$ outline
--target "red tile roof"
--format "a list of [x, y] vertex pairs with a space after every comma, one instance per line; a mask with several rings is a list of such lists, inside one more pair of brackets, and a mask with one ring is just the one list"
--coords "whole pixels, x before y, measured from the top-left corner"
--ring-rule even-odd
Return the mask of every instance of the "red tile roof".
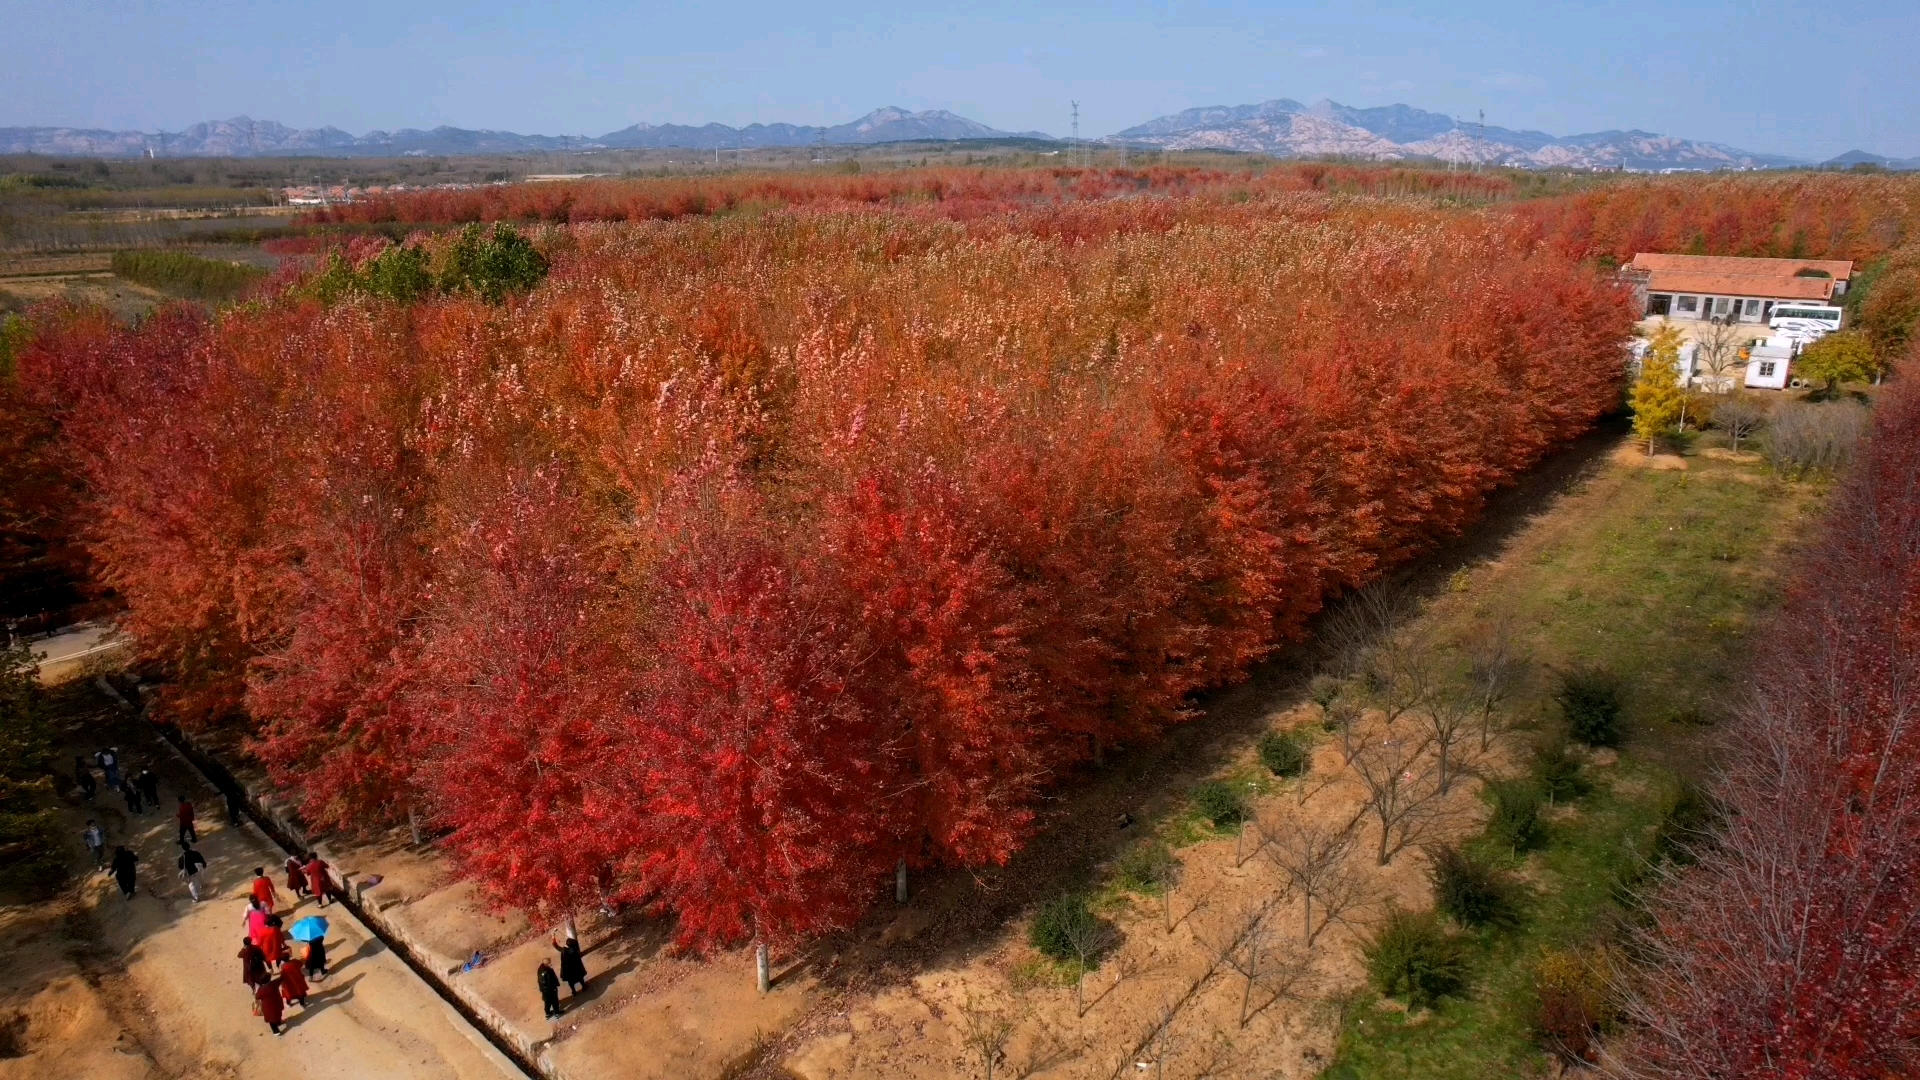
[[1643, 252], [1635, 255], [1629, 266], [1639, 269], [1658, 271], [1685, 271], [1772, 278], [1793, 278], [1799, 270], [1820, 270], [1836, 280], [1845, 281], [1851, 277], [1852, 261], [1708, 256], [1650, 253]]
[[1697, 272], [1655, 270], [1651, 273], [1648, 288], [1650, 292], [1797, 300], [1831, 300], [1834, 280], [1825, 278], [1776, 278]]

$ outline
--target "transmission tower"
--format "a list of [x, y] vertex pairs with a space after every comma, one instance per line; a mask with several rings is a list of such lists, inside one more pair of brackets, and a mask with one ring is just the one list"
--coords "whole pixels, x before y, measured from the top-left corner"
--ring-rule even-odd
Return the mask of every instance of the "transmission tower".
[[1078, 101], [1071, 101], [1071, 123], [1070, 156], [1069, 163], [1076, 166], [1080, 163], [1078, 111]]
[[[1480, 143], [1484, 148], [1486, 139], [1485, 135], [1484, 108], [1478, 111], [1478, 131]], [[1476, 156], [1474, 172], [1479, 172], [1479, 163]]]

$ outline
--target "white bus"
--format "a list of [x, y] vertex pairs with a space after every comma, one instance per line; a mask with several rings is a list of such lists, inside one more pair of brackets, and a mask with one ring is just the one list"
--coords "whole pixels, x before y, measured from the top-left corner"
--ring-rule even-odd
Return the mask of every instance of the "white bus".
[[1770, 328], [1780, 334], [1798, 339], [1803, 343], [1810, 342], [1839, 329], [1842, 321], [1842, 309], [1832, 305], [1780, 303], [1772, 308], [1769, 319]]

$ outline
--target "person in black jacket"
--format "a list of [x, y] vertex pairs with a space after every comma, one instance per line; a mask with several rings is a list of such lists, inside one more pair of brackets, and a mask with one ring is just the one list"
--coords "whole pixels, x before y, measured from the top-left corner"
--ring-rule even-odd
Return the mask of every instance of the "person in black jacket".
[[560, 963], [559, 970], [559, 977], [569, 988], [572, 995], [577, 996], [584, 991], [587, 979], [587, 975], [579, 942], [576, 938], [569, 936], [563, 944], [550, 938], [550, 943], [558, 951]]
[[562, 1012], [558, 995], [559, 981], [550, 962], [543, 960], [537, 969], [537, 983], [543, 1004], [545, 1017], [550, 1019], [560, 1016]]
[[131, 901], [136, 894], [136, 865], [139, 857], [122, 844], [117, 848], [110, 865], [110, 869], [126, 900]]
[[88, 766], [85, 758], [76, 755], [74, 769], [75, 780], [85, 800], [90, 804], [94, 801], [97, 791], [97, 786], [91, 770]]
[[150, 767], [146, 767], [135, 777], [133, 781], [142, 793], [149, 809], [157, 811], [160, 804], [160, 783], [159, 778]]
[[178, 867], [187, 884], [188, 890], [193, 901], [197, 903], [200, 899], [199, 884], [196, 876], [206, 865], [206, 859], [184, 839], [179, 842], [182, 851], [178, 859]]

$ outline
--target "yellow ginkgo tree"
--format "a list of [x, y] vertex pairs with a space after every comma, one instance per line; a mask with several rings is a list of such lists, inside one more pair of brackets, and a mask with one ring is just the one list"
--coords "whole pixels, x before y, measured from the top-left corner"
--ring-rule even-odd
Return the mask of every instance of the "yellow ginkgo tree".
[[1634, 418], [1634, 430], [1637, 437], [1646, 440], [1648, 455], [1653, 454], [1657, 437], [1672, 430], [1682, 415], [1687, 395], [1679, 383], [1678, 370], [1682, 334], [1673, 325], [1663, 323], [1654, 333], [1642, 362], [1639, 376], [1632, 390], [1630, 402]]

